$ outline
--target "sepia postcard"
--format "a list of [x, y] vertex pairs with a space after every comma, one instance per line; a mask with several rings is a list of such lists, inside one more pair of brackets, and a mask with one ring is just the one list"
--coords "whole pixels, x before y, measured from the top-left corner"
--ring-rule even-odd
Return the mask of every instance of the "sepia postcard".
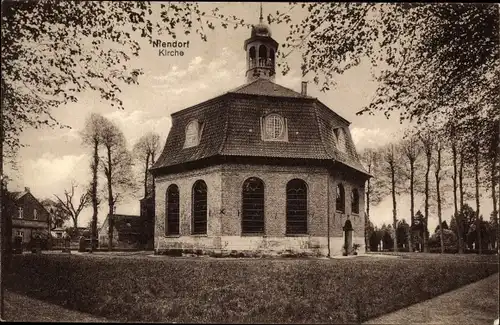
[[3, 0], [1, 22], [1, 124], [0, 322], [72, 322], [350, 324], [499, 324], [500, 100], [500, 6], [494, 3], [294, 2], [207, 2]]

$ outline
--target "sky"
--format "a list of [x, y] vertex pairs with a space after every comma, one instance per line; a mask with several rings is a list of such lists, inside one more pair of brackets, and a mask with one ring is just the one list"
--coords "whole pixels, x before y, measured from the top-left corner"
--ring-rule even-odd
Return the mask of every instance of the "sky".
[[[91, 151], [83, 145], [79, 133], [88, 115], [92, 112], [100, 113], [117, 124], [124, 133], [130, 148], [144, 134], [150, 131], [158, 132], [163, 146], [171, 126], [170, 114], [218, 95], [245, 83], [245, 54], [242, 43], [250, 36], [250, 29], [243, 28], [223, 30], [219, 27], [213, 32], [208, 32], [208, 41], [204, 42], [197, 36], [179, 37], [180, 42], [190, 40], [190, 47], [184, 50], [184, 56], [158, 56], [158, 49], [141, 40], [142, 48], [140, 56], [131, 60], [129, 64], [143, 69], [145, 74], [139, 77], [139, 85], [124, 86], [122, 96], [124, 110], [117, 109], [92, 92], [81, 93], [78, 102], [59, 107], [52, 112], [58, 121], [71, 127], [67, 129], [26, 129], [20, 138], [25, 147], [20, 149], [17, 159], [17, 171], [10, 170], [6, 165], [7, 174], [14, 180], [9, 185], [9, 190], [19, 190], [27, 186], [38, 199], [54, 198], [54, 194], [62, 196], [73, 180], [79, 184], [80, 191], [90, 180], [89, 164]], [[398, 115], [388, 119], [382, 114], [375, 116], [356, 116], [356, 112], [369, 104], [378, 84], [372, 80], [369, 65], [365, 62], [337, 77], [337, 87], [325, 93], [319, 91], [310, 78], [302, 78], [300, 71], [300, 53], [295, 53], [289, 57], [290, 72], [284, 77], [279, 70], [276, 79], [277, 83], [300, 92], [301, 81], [309, 81], [308, 94], [316, 97], [337, 113], [351, 122], [350, 130], [358, 152], [366, 148], [382, 146], [399, 137], [406, 126], [400, 124]], [[242, 17], [246, 22], [258, 23], [259, 3], [201, 3], [202, 9], [209, 9], [217, 6], [221, 12]], [[371, 207], [371, 220], [378, 225], [392, 222], [392, 200], [388, 197], [375, 207]], [[139, 195], [117, 205], [116, 213], [139, 214]], [[289, 33], [285, 25], [271, 25], [272, 36], [280, 44]], [[402, 215], [409, 215], [409, 196], [401, 195], [398, 199], [398, 212]], [[264, 13], [287, 9], [287, 3], [263, 3]], [[92, 214], [91, 208], [86, 208], [80, 216], [79, 226], [87, 226]], [[291, 13], [293, 20], [300, 21], [304, 13], [299, 10]], [[442, 217], [449, 220], [452, 213], [451, 207], [446, 207]], [[103, 203], [99, 216], [100, 223], [105, 219], [106, 207]], [[432, 215], [428, 227], [433, 230], [438, 220]], [[488, 198], [482, 198], [482, 206], [490, 206]], [[164, 41], [172, 41], [167, 35], [156, 37]], [[422, 208], [422, 199], [417, 198], [417, 208]]]

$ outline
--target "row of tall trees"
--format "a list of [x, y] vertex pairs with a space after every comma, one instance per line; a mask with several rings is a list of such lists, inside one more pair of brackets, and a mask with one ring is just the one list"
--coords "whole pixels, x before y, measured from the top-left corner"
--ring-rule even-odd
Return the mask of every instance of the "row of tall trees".
[[[91, 180], [89, 190], [89, 195], [93, 211], [91, 226], [92, 237], [97, 235], [97, 226], [98, 209], [102, 197], [107, 201], [108, 209], [108, 249], [112, 249], [114, 225], [112, 216], [115, 212], [116, 205], [138, 191], [137, 178], [132, 167], [137, 163], [142, 167], [141, 172], [143, 176], [144, 198], [152, 193], [152, 179], [149, 175], [149, 169], [153, 164], [159, 148], [159, 135], [150, 131], [144, 135], [135, 143], [133, 150], [129, 150], [126, 139], [124, 134], [114, 122], [97, 113], [91, 113], [86, 121], [84, 129], [81, 133], [83, 142], [91, 151], [91, 161], [90, 166]], [[99, 192], [100, 171], [105, 182], [105, 190], [102, 196]]]
[[[367, 168], [375, 178], [367, 182], [366, 197], [367, 205], [373, 204], [372, 195], [376, 191], [378, 199], [391, 195], [393, 207], [393, 228], [396, 229], [398, 220], [396, 211], [398, 194], [406, 194], [410, 196], [410, 207], [403, 215], [409, 215], [410, 225], [415, 226], [415, 199], [417, 195], [424, 195], [423, 224], [426, 229], [431, 211], [437, 216], [439, 224], [443, 223], [442, 208], [454, 206], [454, 217], [459, 228], [458, 235], [458, 244], [460, 253], [464, 251], [464, 230], [468, 220], [462, 220], [463, 210], [467, 201], [474, 199], [476, 227], [480, 227], [482, 221], [480, 199], [483, 193], [490, 196], [493, 210], [490, 216], [492, 227], [498, 228], [498, 200], [497, 195], [499, 190], [498, 159], [499, 136], [498, 121], [484, 121], [483, 125], [475, 125], [474, 129], [462, 130], [462, 136], [468, 135], [468, 138], [458, 138], [455, 126], [454, 138], [449, 137], [449, 124], [440, 129], [428, 127], [416, 128], [408, 132], [401, 141], [375, 149], [366, 149], [361, 154], [361, 158]], [[423, 236], [424, 251], [428, 251], [427, 236]], [[480, 232], [478, 232], [478, 252], [482, 251]], [[408, 247], [415, 247], [412, 243], [414, 236], [408, 236]], [[393, 245], [396, 251], [398, 246], [398, 237]], [[440, 237], [442, 251], [444, 252], [443, 237]], [[367, 206], [368, 216], [370, 210]]]
[[[497, 198], [499, 178], [498, 155], [498, 143], [500, 112], [500, 59], [498, 49], [500, 41], [499, 32], [500, 11], [498, 4], [452, 3], [291, 3], [290, 8], [268, 15], [268, 21], [287, 25], [290, 33], [279, 55], [284, 75], [289, 71], [287, 59], [292, 52], [301, 52], [303, 76], [310, 76], [325, 92], [336, 86], [336, 76], [364, 62], [370, 62], [373, 78], [379, 83], [371, 102], [359, 111], [359, 115], [381, 112], [388, 117], [399, 113], [399, 119], [409, 121], [417, 126], [415, 133], [423, 146], [424, 171], [423, 182], [425, 198], [424, 220], [428, 221], [430, 202], [435, 200], [438, 217], [442, 208], [437, 206], [444, 202], [443, 189], [451, 173], [454, 214], [458, 219], [468, 190], [475, 199], [476, 221], [481, 214], [480, 199], [482, 184], [488, 184], [493, 210], [491, 217], [498, 226], [499, 203]], [[396, 148], [390, 145], [381, 152], [383, 172], [378, 173], [387, 177], [387, 192], [393, 196], [393, 217], [397, 208], [396, 200], [399, 182], [404, 180], [413, 183], [402, 189], [411, 192], [417, 189], [411, 164], [412, 150], [406, 152], [409, 174], [409, 179], [397, 176], [399, 168], [393, 164]], [[299, 23], [292, 18], [296, 10], [306, 11]], [[459, 237], [459, 250], [463, 252], [463, 238]], [[431, 200], [431, 189], [436, 197]], [[451, 168], [444, 168], [443, 164], [449, 164]]]

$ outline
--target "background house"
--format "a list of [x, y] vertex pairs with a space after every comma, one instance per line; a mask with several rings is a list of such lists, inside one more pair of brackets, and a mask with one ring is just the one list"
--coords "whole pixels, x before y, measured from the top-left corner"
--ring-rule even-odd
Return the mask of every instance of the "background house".
[[33, 196], [28, 187], [25, 187], [24, 191], [13, 192], [5, 198], [11, 202], [6, 203], [9, 206], [7, 210], [10, 215], [12, 224], [11, 237], [13, 241], [15, 237], [21, 237], [22, 239], [23, 246], [28, 246], [34, 237], [38, 236], [44, 240], [48, 240], [49, 236], [49, 213], [41, 203]]

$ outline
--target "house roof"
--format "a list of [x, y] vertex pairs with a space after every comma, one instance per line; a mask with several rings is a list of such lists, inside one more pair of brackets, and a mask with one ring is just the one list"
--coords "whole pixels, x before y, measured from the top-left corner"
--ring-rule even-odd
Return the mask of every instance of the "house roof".
[[[163, 168], [218, 156], [237, 156], [306, 159], [337, 161], [364, 174], [369, 175], [362, 166], [347, 128], [350, 123], [315, 98], [306, 96], [265, 79], [258, 79], [229, 91], [222, 95], [172, 114], [172, 126], [163, 151], [152, 169], [155, 173]], [[288, 131], [288, 141], [261, 141], [261, 118], [270, 113], [277, 113], [285, 118]], [[185, 128], [193, 119], [202, 124], [202, 133], [199, 145], [184, 149]], [[333, 127], [346, 127], [347, 152], [340, 152], [335, 146], [333, 139]]]
[[114, 214], [113, 217], [114, 222], [113, 225], [116, 230], [121, 234], [138, 234], [142, 232], [142, 220], [140, 216], [132, 215], [128, 215]]
[[18, 200], [28, 193], [27, 191], [16, 191], [12, 192], [12, 193], [15, 200]]

